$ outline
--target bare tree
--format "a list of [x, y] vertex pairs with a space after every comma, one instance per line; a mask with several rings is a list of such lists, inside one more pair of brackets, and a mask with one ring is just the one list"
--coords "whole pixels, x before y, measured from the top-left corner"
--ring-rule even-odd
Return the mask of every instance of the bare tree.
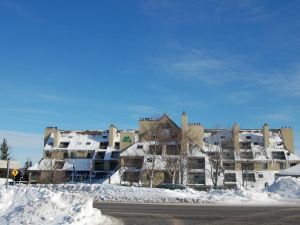
[[207, 140], [206, 147], [207, 145], [207, 150], [206, 152], [207, 154], [210, 167], [207, 171], [208, 175], [211, 180], [213, 184], [213, 188], [217, 190], [219, 174], [223, 172], [224, 172], [224, 170], [222, 166], [224, 142], [216, 132], [216, 134], [212, 134], [209, 138], [205, 139]]

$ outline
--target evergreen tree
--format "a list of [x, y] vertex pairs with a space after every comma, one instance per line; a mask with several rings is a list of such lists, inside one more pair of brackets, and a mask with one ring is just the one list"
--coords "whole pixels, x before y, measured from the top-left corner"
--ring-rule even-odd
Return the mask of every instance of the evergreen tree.
[[0, 151], [0, 159], [3, 160], [8, 160], [10, 159], [9, 154], [10, 156], [9, 152], [9, 148], [7, 142], [6, 138], [5, 140], [4, 138], [1, 144]]

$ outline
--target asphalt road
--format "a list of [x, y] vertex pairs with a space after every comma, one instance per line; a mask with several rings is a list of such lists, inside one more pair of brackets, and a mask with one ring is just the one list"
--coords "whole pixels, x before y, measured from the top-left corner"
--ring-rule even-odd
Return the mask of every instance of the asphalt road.
[[111, 216], [123, 221], [124, 225], [205, 225], [263, 225], [300, 225], [300, 207], [292, 206], [220, 206], [180, 205], [167, 205], [145, 204], [110, 203], [104, 203], [94, 203], [94, 207], [100, 209], [103, 214]]

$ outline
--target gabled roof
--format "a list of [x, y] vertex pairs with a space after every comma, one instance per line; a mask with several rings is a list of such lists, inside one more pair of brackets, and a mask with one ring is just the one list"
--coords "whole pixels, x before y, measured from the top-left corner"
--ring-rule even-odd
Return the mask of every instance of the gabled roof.
[[178, 126], [165, 112], [159, 119], [160, 122], [165, 116], [176, 128], [177, 128], [181, 130], [181, 127]]

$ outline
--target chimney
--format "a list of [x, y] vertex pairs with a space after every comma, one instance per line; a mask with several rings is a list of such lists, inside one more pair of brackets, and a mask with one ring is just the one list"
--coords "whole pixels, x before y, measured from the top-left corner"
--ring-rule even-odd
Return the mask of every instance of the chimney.
[[239, 151], [240, 150], [239, 139], [240, 128], [238, 124], [236, 123], [235, 122], [232, 128], [232, 140], [233, 146], [235, 151]]
[[114, 146], [117, 134], [117, 129], [115, 125], [111, 124], [109, 128], [109, 146], [112, 147]]
[[269, 146], [269, 127], [267, 123], [266, 122], [263, 126], [263, 139], [264, 145], [262, 145], [266, 148], [270, 147]]

